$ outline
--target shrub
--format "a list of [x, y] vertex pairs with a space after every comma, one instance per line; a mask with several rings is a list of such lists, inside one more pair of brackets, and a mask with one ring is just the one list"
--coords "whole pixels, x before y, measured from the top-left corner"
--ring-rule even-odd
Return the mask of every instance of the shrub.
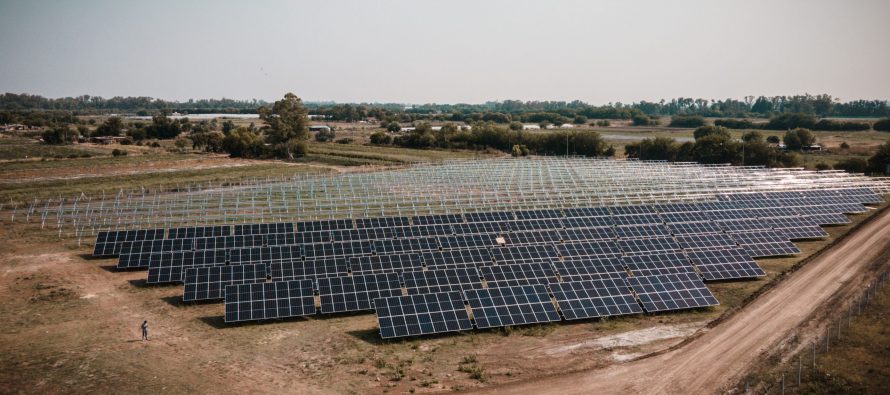
[[768, 137], [767, 136], [766, 141], [769, 143], [773, 144], [777, 144], [781, 141], [779, 137], [774, 135], [772, 135]]
[[119, 150], [121, 149], [115, 149], [112, 151], [112, 155], [115, 157], [125, 156], [128, 154], [127, 151]]
[[870, 124], [862, 122], [840, 121], [836, 121], [827, 119], [822, 119], [814, 125], [813, 130], [832, 131], [862, 131], [870, 129]]
[[695, 141], [705, 137], [710, 136], [720, 136], [723, 138], [730, 139], [731, 135], [728, 129], [718, 126], [702, 126], [697, 128], [694, 132]]
[[757, 131], [751, 131], [743, 134], [741, 138], [743, 141], [748, 142], [759, 141], [763, 141], [763, 134]]
[[877, 131], [890, 132], [890, 118], [886, 118], [875, 122], [872, 127], [873, 127], [873, 129]]
[[370, 140], [371, 144], [378, 145], [389, 145], [392, 141], [392, 137], [387, 134], [387, 132], [379, 131], [374, 133], [370, 136]]
[[332, 128], [328, 129], [323, 129], [316, 132], [315, 136], [315, 140], [320, 142], [324, 142], [333, 141], [336, 135], [334, 130]]
[[714, 125], [723, 127], [731, 129], [754, 129], [757, 125], [750, 121], [743, 119], [718, 119], [714, 121]]
[[120, 142], [121, 145], [132, 145], [134, 141], [129, 138], [124, 138], [126, 139], [122, 139]]
[[831, 169], [831, 167], [827, 164], [823, 162], [821, 162], [815, 165], [815, 167], [816, 170], [822, 171]]
[[838, 170], [843, 170], [850, 173], [865, 173], [868, 169], [868, 163], [865, 159], [857, 158], [848, 158], [834, 165], [834, 168]]
[[349, 144], [353, 143], [354, 140], [351, 138], [343, 138], [335, 141], [336, 143], [341, 144]]
[[810, 130], [802, 128], [797, 128], [787, 132], [783, 138], [784, 142], [788, 150], [800, 150], [800, 149], [814, 144], [816, 140], [815, 135]]
[[843, 142], [840, 144], [840, 148], [845, 150], [850, 148], [849, 144], [845, 142]]
[[632, 117], [632, 124], [635, 126], [647, 126], [657, 124], [657, 122], [655, 123], [654, 124], [651, 118], [645, 115], [641, 114], [637, 114]]
[[773, 130], [785, 130], [799, 128], [804, 128], [811, 129], [815, 127], [816, 123], [816, 119], [813, 115], [802, 113], [784, 113], [771, 118], [769, 122], [765, 126], [766, 129]]
[[676, 127], [693, 128], [700, 127], [705, 125], [705, 120], [702, 116], [696, 115], [677, 115], [672, 117], [670, 124], [668, 126], [672, 127]]

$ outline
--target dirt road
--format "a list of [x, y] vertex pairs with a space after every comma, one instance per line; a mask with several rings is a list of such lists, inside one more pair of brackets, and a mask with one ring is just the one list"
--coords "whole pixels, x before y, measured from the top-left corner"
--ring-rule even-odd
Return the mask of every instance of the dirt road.
[[890, 211], [886, 211], [838, 244], [826, 251], [734, 315], [687, 344], [670, 352], [598, 370], [586, 371], [485, 389], [482, 393], [513, 394], [546, 393], [573, 394], [608, 393], [676, 393], [706, 394], [720, 392], [734, 383], [765, 350], [785, 338], [789, 332], [800, 325], [838, 291], [859, 285], [862, 279], [860, 275], [890, 244]]

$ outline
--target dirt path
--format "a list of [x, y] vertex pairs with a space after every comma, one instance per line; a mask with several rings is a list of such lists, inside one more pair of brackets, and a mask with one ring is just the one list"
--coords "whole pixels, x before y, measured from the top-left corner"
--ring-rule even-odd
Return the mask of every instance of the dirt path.
[[862, 280], [860, 274], [890, 246], [890, 211], [886, 211], [832, 248], [826, 251], [733, 316], [687, 344], [670, 352], [598, 370], [581, 372], [486, 389], [483, 393], [512, 394], [545, 393], [576, 394], [589, 393], [690, 393], [702, 394], [717, 393], [733, 384], [766, 349], [784, 339], [788, 333], [800, 325], [837, 292], [849, 287], [856, 287]]

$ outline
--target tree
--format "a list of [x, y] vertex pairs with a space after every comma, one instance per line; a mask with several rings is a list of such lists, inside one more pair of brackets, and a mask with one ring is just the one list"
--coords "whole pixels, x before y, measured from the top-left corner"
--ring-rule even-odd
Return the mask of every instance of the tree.
[[72, 144], [76, 139], [77, 135], [68, 125], [56, 125], [42, 133], [42, 138], [45, 144], [57, 145]]
[[738, 164], [741, 162], [741, 148], [739, 144], [719, 134], [715, 134], [702, 137], [696, 140], [692, 153], [695, 160], [700, 163], [709, 164], [719, 164], [723, 163]]
[[745, 133], [744, 133], [741, 138], [743, 141], [748, 142], [762, 142], [763, 140], [763, 134], [757, 131], [750, 131]]
[[890, 118], [887, 118], [876, 121], [873, 125], [872, 128], [877, 131], [890, 132]]
[[773, 144], [777, 144], [780, 142], [780, 138], [778, 136], [772, 135], [770, 136], [768, 136], [766, 140], [767, 142]]
[[258, 109], [259, 117], [269, 125], [264, 128], [267, 141], [273, 146], [273, 151], [289, 159], [299, 155], [297, 152], [293, 152], [288, 148], [300, 146], [293, 144], [287, 144], [292, 140], [305, 141], [309, 138], [308, 125], [308, 113], [303, 104], [301, 99], [292, 93], [287, 93], [282, 100], [274, 102], [271, 109], [264, 106]]
[[783, 140], [788, 150], [799, 150], [804, 147], [808, 147], [814, 144], [816, 140], [815, 136], [809, 129], [797, 128], [796, 129], [786, 132]]
[[877, 152], [868, 160], [868, 165], [869, 171], [875, 173], [890, 174], [890, 151], [890, 142], [886, 142], [879, 147]]
[[222, 123], [222, 131], [224, 134], [228, 134], [229, 132], [235, 128], [235, 123], [231, 120], [227, 120]]
[[184, 152], [186, 148], [191, 142], [188, 138], [184, 137], [179, 137], [175, 140], [174, 144], [180, 152]]
[[766, 129], [773, 130], [785, 130], [797, 128], [807, 128], [812, 129], [816, 124], [816, 119], [813, 115], [802, 113], [784, 113], [771, 118], [769, 122], [765, 126]]
[[647, 126], [651, 124], [651, 120], [648, 116], [641, 114], [637, 114], [632, 117], [632, 124], [635, 126]]
[[265, 147], [263, 139], [259, 134], [243, 127], [238, 127], [230, 132], [223, 140], [222, 145], [224, 150], [229, 153], [231, 157], [239, 157], [252, 158], [259, 157], [264, 155]]
[[162, 114], [152, 117], [152, 123], [145, 128], [145, 137], [159, 139], [175, 139], [182, 131], [182, 123], [169, 118], [165, 115]]
[[378, 131], [370, 135], [370, 143], [376, 145], [387, 145], [392, 142], [392, 138], [385, 132], [381, 131]]
[[401, 129], [401, 125], [397, 122], [392, 121], [394, 122], [390, 122], [385, 126], [386, 130], [392, 133], [395, 133], [400, 131]]
[[336, 134], [332, 127], [327, 129], [322, 129], [315, 133], [315, 137], [316, 141], [323, 142], [334, 141]]
[[97, 128], [93, 135], [96, 136], [120, 136], [122, 131], [124, 127], [122, 119], [119, 117], [110, 117]]
[[518, 157], [522, 155], [522, 151], [519, 145], [517, 143], [515, 146], [514, 144], [511, 150], [511, 155], [514, 157]]
[[202, 149], [207, 152], [223, 152], [223, 142], [225, 137], [224, 133], [217, 131], [208, 131], [210, 132], [194, 133], [189, 136], [192, 141], [193, 149]]
[[511, 122], [509, 126], [510, 130], [516, 131], [520, 131], [523, 129], [523, 125], [519, 122]]
[[849, 158], [835, 164], [834, 168], [838, 170], [843, 170], [850, 173], [864, 173], [869, 169], [869, 164], [867, 160], [860, 158]]
[[721, 138], [730, 139], [731, 135], [728, 129], [720, 126], [702, 126], [697, 128], [694, 132], [694, 137], [696, 141], [704, 137], [711, 136], [720, 136]]

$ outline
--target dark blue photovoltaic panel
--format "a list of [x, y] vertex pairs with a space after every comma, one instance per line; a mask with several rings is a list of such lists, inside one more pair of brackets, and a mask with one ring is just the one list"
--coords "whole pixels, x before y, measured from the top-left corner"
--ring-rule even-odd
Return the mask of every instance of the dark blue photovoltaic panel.
[[703, 234], [701, 235], [679, 235], [675, 237], [675, 239], [682, 249], [719, 249], [738, 246], [735, 241], [731, 236], [724, 234]]
[[615, 224], [611, 217], [571, 217], [562, 219], [563, 227], [567, 229], [578, 228], [597, 228], [610, 227]]
[[225, 289], [225, 322], [236, 322], [266, 320], [309, 315], [314, 314], [316, 310], [311, 280], [297, 280], [293, 281], [252, 284], [228, 285]]
[[297, 223], [297, 231], [301, 233], [303, 232], [326, 231], [348, 229], [354, 229], [354, 224], [352, 219], [337, 219], [335, 220], [329, 220], [307, 221]]
[[457, 292], [443, 292], [404, 296], [397, 296], [375, 299], [374, 304], [380, 330], [381, 337], [385, 339], [468, 330], [472, 329], [472, 324], [466, 311], [461, 293]]
[[295, 233], [295, 227], [293, 223], [261, 223], [259, 224], [240, 224], [234, 226], [234, 235], [270, 234], [291, 233]]
[[618, 246], [614, 241], [584, 241], [580, 242], [560, 244], [555, 246], [560, 256], [567, 257], [590, 256], [613, 256], [621, 254], [621, 251]]
[[581, 257], [567, 258], [561, 261], [553, 261], [552, 265], [562, 281], [577, 281], [599, 279], [614, 278], [621, 279], [627, 277], [627, 273], [622, 264], [621, 258], [617, 256], [607, 257]]
[[356, 229], [369, 228], [381, 228], [404, 227], [411, 225], [407, 217], [378, 217], [376, 218], [358, 218], [354, 220]]
[[654, 224], [652, 225], [624, 226], [615, 227], [614, 230], [615, 234], [618, 238], [625, 239], [646, 238], [669, 237], [672, 235], [666, 226], [659, 224]]
[[183, 301], [214, 300], [223, 300], [225, 295], [225, 287], [229, 285], [263, 283], [267, 279], [266, 265], [262, 264], [255, 265], [211, 266], [189, 268], [185, 271], [183, 283], [184, 283]]
[[633, 290], [647, 312], [653, 312], [694, 308], [719, 305], [719, 303], [695, 272], [668, 274], [632, 277], [625, 280]]
[[556, 274], [551, 265], [550, 260], [530, 262], [500, 265], [494, 266], [482, 266], [480, 269], [482, 276], [486, 281], [488, 288], [503, 287], [533, 284], [547, 284], [552, 282], [556, 282]]
[[557, 253], [553, 246], [545, 245], [522, 245], [518, 246], [513, 246], [490, 248], [491, 257], [499, 264], [504, 263], [513, 263], [527, 261], [540, 261], [543, 259], [550, 259], [557, 258]]
[[215, 266], [226, 264], [227, 250], [206, 250], [204, 251], [183, 251], [155, 254], [150, 259], [148, 268], [147, 279], [148, 284], [178, 283], [182, 281], [185, 269], [190, 267]]
[[495, 234], [502, 234], [509, 231], [509, 226], [504, 222], [480, 222], [478, 223], [472, 223], [452, 224], [451, 227], [455, 235], [464, 234], [484, 234], [488, 233]]
[[763, 230], [759, 231], [740, 233], [730, 233], [730, 236], [734, 238], [739, 245], [753, 257], [764, 257], [793, 255], [801, 252], [798, 248], [781, 234], [773, 230]]
[[616, 226], [633, 226], [637, 225], [658, 224], [662, 224], [662, 219], [656, 214], [640, 214], [638, 215], [627, 215], [613, 216], [611, 217]]
[[374, 250], [378, 254], [382, 255], [387, 254], [399, 254], [409, 252], [416, 252], [438, 250], [439, 248], [437, 237], [428, 237], [426, 238], [396, 239], [390, 240], [377, 240], [374, 244]]
[[570, 208], [564, 210], [565, 217], [606, 217], [611, 215], [611, 213], [607, 207], [589, 207], [585, 208]]
[[689, 259], [690, 259], [706, 281], [751, 278], [762, 276], [766, 274], [744, 249], [736, 247], [730, 248], [706, 250], [695, 250], [685, 251]]
[[228, 225], [220, 225], [216, 226], [206, 226], [188, 227], [172, 228], [167, 230], [166, 234], [166, 238], [170, 239], [187, 238], [207, 237], [224, 236], [232, 235], [232, 228]]
[[414, 216], [411, 221], [413, 225], [417, 226], [420, 225], [439, 225], [459, 223], [465, 222], [461, 214], [442, 214], [439, 215]]
[[481, 213], [465, 213], [464, 215], [465, 221], [469, 223], [486, 222], [496, 222], [511, 221], [516, 219], [512, 212], [483, 212]]
[[510, 230], [516, 232], [521, 231], [544, 230], [558, 230], [563, 228], [563, 226], [560, 219], [533, 219], [529, 220], [522, 220], [505, 222], [508, 226]]
[[650, 239], [619, 239], [617, 242], [618, 245], [625, 254], [647, 254], [680, 250], [680, 246], [671, 238], [652, 238]]
[[457, 250], [431, 251], [421, 252], [422, 259], [428, 268], [432, 269], [449, 266], [464, 266], [487, 265], [493, 264], [493, 260], [488, 249], [478, 249], [474, 250]]
[[481, 276], [478, 270], [473, 267], [460, 267], [458, 268], [451, 268], [412, 272], [404, 272], [402, 275], [408, 294], [434, 293], [438, 292], [459, 291], [482, 288]]
[[320, 259], [303, 261], [299, 260], [274, 262], [270, 264], [270, 272], [272, 281], [283, 281], [307, 279], [314, 281], [318, 278], [347, 276], [349, 271], [348, 260], [344, 258], [329, 258], [325, 259]]
[[538, 284], [522, 286], [472, 290], [464, 291], [465, 298], [469, 303], [477, 329], [482, 329], [486, 328], [559, 321], [560, 317], [551, 301], [546, 286]]
[[563, 210], [559, 209], [542, 209], [538, 210], [518, 211], [514, 213], [517, 220], [538, 219], [563, 218]]
[[676, 223], [695, 222], [708, 222], [712, 220], [706, 213], [702, 212], [678, 212], [674, 213], [663, 213], [659, 216], [668, 224]]
[[656, 212], [652, 206], [645, 206], [635, 205], [633, 206], [614, 206], [610, 207], [611, 212], [613, 216], [635, 215], [644, 214], [655, 214]]
[[419, 271], [423, 269], [423, 262], [417, 253], [408, 253], [406, 254], [397, 254], [355, 257], [350, 258], [349, 262], [349, 266], [352, 273], [357, 274], [386, 273], [400, 273], [406, 271]]
[[475, 235], [466, 235], [444, 236], [438, 237], [438, 244], [443, 250], [454, 249], [477, 249], [497, 246], [496, 235], [488, 234], [477, 234]]
[[633, 276], [643, 276], [657, 274], [665, 274], [695, 272], [694, 268], [686, 255], [681, 252], [662, 252], [649, 255], [640, 255], [626, 256], [622, 257], [622, 261], [625, 267], [630, 271]]
[[559, 231], [560, 238], [564, 241], [569, 242], [595, 240], [614, 240], [617, 236], [615, 232], [612, 228], [587, 228], [585, 229], [567, 229]]
[[707, 234], [718, 234], [723, 232], [723, 230], [718, 223], [712, 222], [688, 222], [684, 223], [671, 223], [667, 225], [673, 235], [684, 235]]
[[385, 273], [381, 274], [357, 275], [346, 277], [339, 277], [321, 278], [317, 280], [322, 313], [331, 313], [353, 311], [369, 310], [373, 308], [372, 303], [375, 299], [401, 295], [400, 275], [396, 273]]
[[561, 242], [562, 238], [560, 232], [555, 230], [542, 230], [538, 231], [534, 231], [518, 232], [507, 234], [504, 237], [507, 246], [515, 245], [536, 244], [552, 244]]
[[556, 283], [549, 285], [551, 289], [564, 318], [570, 320], [631, 314], [642, 313], [642, 309], [631, 293], [629, 288], [623, 279], [612, 279], [606, 278], [573, 282]]

